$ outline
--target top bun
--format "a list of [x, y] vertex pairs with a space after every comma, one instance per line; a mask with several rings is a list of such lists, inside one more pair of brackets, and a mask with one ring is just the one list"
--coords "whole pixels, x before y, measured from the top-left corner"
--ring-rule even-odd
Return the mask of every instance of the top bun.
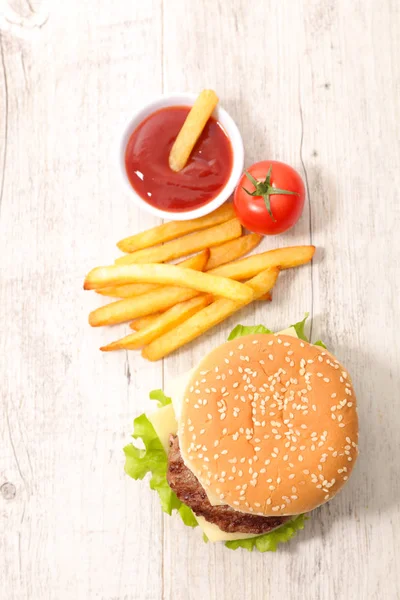
[[355, 394], [348, 373], [332, 355], [324, 349], [287, 335], [258, 334], [245, 336], [223, 344], [207, 355], [193, 373], [185, 391], [179, 430], [180, 448], [185, 463], [200, 481], [206, 492], [238, 511], [268, 516], [294, 515], [310, 511], [333, 497], [347, 481], [357, 457], [358, 425]]

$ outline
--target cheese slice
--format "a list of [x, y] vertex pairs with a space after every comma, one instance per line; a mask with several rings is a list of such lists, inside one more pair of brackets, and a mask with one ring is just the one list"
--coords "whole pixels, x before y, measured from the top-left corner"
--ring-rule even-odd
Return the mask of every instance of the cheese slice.
[[293, 326], [286, 329], [280, 331], [275, 334], [276, 335], [286, 335], [298, 338], [298, 336], [295, 328]]
[[164, 392], [166, 396], [171, 397], [175, 412], [176, 418], [179, 421], [181, 414], [184, 394], [189, 381], [191, 376], [195, 369], [194, 368], [170, 380], [165, 386]]
[[210, 523], [200, 516], [196, 516], [196, 519], [199, 525], [203, 532], [207, 537], [210, 542], [221, 542], [243, 539], [247, 539], [252, 538], [257, 536], [257, 534], [235, 533], [230, 533], [222, 531], [219, 527], [214, 524]]
[[167, 454], [169, 450], [169, 438], [170, 434], [176, 434], [178, 428], [173, 405], [171, 404], [160, 408], [154, 412], [147, 415], [147, 417], [152, 424]]

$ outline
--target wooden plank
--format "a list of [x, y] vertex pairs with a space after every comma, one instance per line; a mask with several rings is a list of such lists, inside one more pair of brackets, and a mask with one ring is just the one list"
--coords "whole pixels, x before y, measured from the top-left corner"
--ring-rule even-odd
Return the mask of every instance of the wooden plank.
[[[257, 160], [273, 158], [288, 162], [302, 172], [300, 152], [301, 126], [298, 93], [298, 64], [299, 40], [293, 39], [297, 7], [274, 3], [253, 3], [250, 10], [244, 2], [208, 2], [191, 5], [180, 0], [165, 0], [165, 19], [165, 86], [168, 91], [197, 90], [210, 87], [215, 89], [221, 100], [221, 105], [227, 109], [236, 121], [242, 133], [246, 150], [246, 166]], [[187, 532], [178, 519], [165, 518], [164, 552], [165, 598], [183, 599], [252, 598], [275, 597], [279, 578], [286, 577], [291, 565], [290, 556], [284, 554], [273, 568], [264, 569], [263, 562], [275, 559], [242, 551], [232, 552], [221, 545], [203, 544], [199, 531]], [[224, 341], [236, 323], [261, 324], [279, 330], [302, 318], [305, 312], [312, 309], [311, 284], [311, 266], [282, 273], [274, 290], [272, 303], [258, 303], [245, 309], [165, 361], [165, 380], [193, 366], [214, 346]], [[283, 236], [266, 238], [256, 251], [294, 244], [308, 244], [310, 239], [308, 206], [295, 229]], [[266, 27], [266, 16], [272, 14], [278, 26]], [[174, 16], [178, 13], [186, 26], [183, 32]], [[280, 39], [289, 39], [294, 43], [282, 44]]]
[[161, 93], [161, 2], [137, 3], [129, 8], [124, 0], [111, 4], [71, 2], [53, 7], [47, 23], [41, 28], [11, 27], [1, 35], [3, 62], [0, 66], [1, 122], [0, 160], [7, 153], [0, 220], [2, 356], [1, 364], [0, 485], [7, 483], [0, 495], [0, 569], [3, 595], [11, 600], [58, 598], [158, 598], [162, 594], [162, 516], [154, 493], [124, 475], [122, 448], [130, 439], [133, 418], [147, 406], [148, 381], [156, 387], [162, 386], [162, 368], [120, 354], [107, 358], [98, 351], [98, 345], [127, 330], [94, 332], [87, 326], [87, 312], [99, 303], [99, 297], [82, 292], [82, 277], [94, 265], [110, 262], [118, 253], [114, 242], [128, 234], [159, 223], [135, 209], [117, 175], [115, 144], [121, 125], [147, 98]]
[[[305, 42], [309, 56], [300, 69], [304, 128], [303, 156], [308, 165], [308, 178], [312, 203], [312, 228], [314, 242], [324, 248], [323, 258], [313, 272], [314, 304], [314, 336], [324, 338], [352, 373], [358, 395], [361, 433], [360, 459], [353, 477], [341, 495], [320, 510], [312, 523], [316, 538], [315, 551], [307, 560], [320, 566], [313, 597], [340, 598], [397, 598], [400, 594], [398, 573], [400, 564], [397, 552], [388, 556], [387, 548], [399, 546], [399, 479], [392, 474], [397, 470], [397, 437], [400, 426], [400, 415], [395, 401], [399, 384], [400, 345], [395, 326], [400, 288], [399, 249], [400, 206], [397, 193], [400, 177], [396, 166], [399, 162], [398, 125], [400, 107], [394, 92], [400, 81], [400, 71], [393, 59], [399, 52], [400, 6], [387, 2], [381, 4], [341, 1], [324, 10], [310, 7], [305, 13]], [[298, 590], [300, 596], [310, 593], [306, 571], [293, 573], [300, 583]], [[291, 592], [287, 580], [283, 585], [283, 594]], [[328, 581], [321, 579], [329, 570], [331, 575]]]

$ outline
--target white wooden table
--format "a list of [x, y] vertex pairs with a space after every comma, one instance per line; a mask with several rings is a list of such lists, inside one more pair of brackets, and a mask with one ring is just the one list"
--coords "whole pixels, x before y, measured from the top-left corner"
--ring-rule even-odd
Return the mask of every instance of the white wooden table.
[[[400, 146], [400, 8], [396, 0], [292, 0], [247, 2], [243, 0], [52, 0], [0, 0], [0, 344], [0, 597], [5, 600], [280, 599], [289, 600], [391, 600], [400, 597], [399, 461], [400, 443], [400, 235]], [[306, 310], [312, 313], [312, 338], [322, 338], [350, 369], [358, 392], [361, 432], [361, 453], [355, 474], [341, 495], [313, 514], [303, 533], [275, 554], [252, 554], [203, 543], [198, 532], [184, 528], [179, 519], [162, 515], [155, 493], [124, 475], [122, 446], [129, 441], [133, 417], [149, 407], [147, 392], [195, 363], [239, 321], [279, 329], [301, 318]], [[250, 308], [160, 364], [145, 363], [137, 353], [100, 354], [98, 346], [128, 329], [90, 330], [86, 314], [100, 302], [94, 295], [82, 292], [82, 277], [92, 266], [109, 262], [116, 254], [115, 241], [157, 221], [136, 210], [120, 182], [115, 165], [115, 138], [123, 122], [145, 101], [163, 92], [197, 90], [213, 86], [243, 131], [247, 164], [267, 157], [286, 161], [299, 170], [307, 182], [308, 203], [300, 223], [288, 234], [264, 241], [264, 248], [312, 242], [319, 247], [314, 264], [282, 275], [271, 303]]]

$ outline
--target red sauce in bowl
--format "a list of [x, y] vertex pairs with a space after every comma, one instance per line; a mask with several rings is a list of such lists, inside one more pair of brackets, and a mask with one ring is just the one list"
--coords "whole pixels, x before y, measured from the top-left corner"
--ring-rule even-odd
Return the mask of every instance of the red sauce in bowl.
[[225, 186], [231, 173], [233, 162], [232, 148], [229, 138], [219, 123], [211, 116], [192, 152], [188, 162], [184, 169], [177, 173], [171, 170], [168, 163], [169, 153], [191, 107], [176, 106], [160, 109], [147, 117], [132, 134], [128, 142], [125, 155], [126, 172], [133, 188], [147, 203], [161, 210], [173, 212], [184, 212], [203, 206], [215, 198]]

